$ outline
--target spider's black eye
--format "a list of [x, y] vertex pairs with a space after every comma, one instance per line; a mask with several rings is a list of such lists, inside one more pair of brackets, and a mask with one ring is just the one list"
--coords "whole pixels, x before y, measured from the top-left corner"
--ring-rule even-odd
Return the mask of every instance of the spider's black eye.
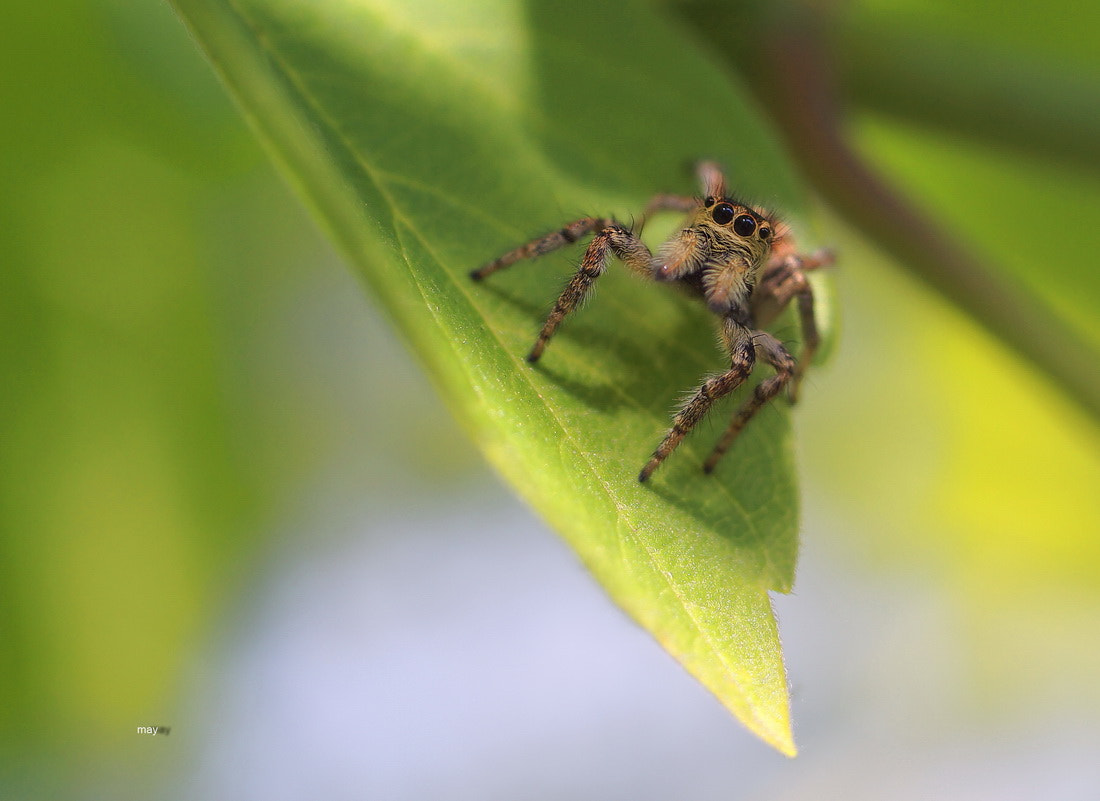
[[727, 224], [734, 218], [734, 208], [727, 203], [720, 203], [712, 210], [712, 217], [715, 222], [722, 225]]
[[766, 227], [761, 227], [759, 231], [759, 235], [761, 239], [766, 241], [771, 235], [771, 230]]
[[704, 203], [706, 208], [710, 208], [715, 202], [715, 198], [710, 196], [706, 196]]
[[752, 235], [756, 228], [756, 222], [754, 218], [748, 215], [740, 215], [734, 222], [733, 228], [736, 233], [744, 238]]

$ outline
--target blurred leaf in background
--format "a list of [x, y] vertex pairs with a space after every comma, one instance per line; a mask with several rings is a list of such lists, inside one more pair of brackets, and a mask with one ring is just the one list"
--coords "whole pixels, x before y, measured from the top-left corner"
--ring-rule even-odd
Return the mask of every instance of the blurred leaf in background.
[[[5, 122], [0, 133], [0, 168], [4, 187], [0, 250], [0, 361], [2, 365], [0, 475], [0, 741], [4, 797], [59, 797], [64, 786], [114, 769], [123, 754], [135, 778], [158, 759], [134, 734], [137, 725], [170, 724], [180, 711], [176, 697], [198, 647], [208, 641], [211, 622], [245, 575], [260, 530], [270, 527], [283, 490], [312, 472], [326, 443], [339, 439], [341, 432], [304, 431], [285, 378], [296, 344], [285, 342], [274, 362], [265, 356], [278, 333], [277, 312], [301, 307], [309, 264], [335, 262], [284, 190], [169, 8], [165, 5], [76, 1], [57, 4], [12, 3], [0, 34]], [[186, 745], [187, 733], [176, 728], [177, 748]], [[162, 750], [161, 767], [179, 759]]]
[[6, 750], [73, 748], [87, 757], [116, 748], [131, 728], [120, 728], [165, 697], [185, 644], [198, 636], [213, 603], [212, 580], [240, 548], [258, 519], [256, 486], [243, 462], [233, 398], [226, 393], [224, 337], [216, 315], [222, 289], [202, 258], [201, 206], [211, 200], [209, 183], [237, 176], [257, 163], [212, 81], [193, 71], [173, 75], [172, 64], [189, 61], [184, 41], [166, 28], [163, 8], [112, 16], [102, 5], [74, 2], [52, 7], [17, 3], [3, 31], [4, 86], [2, 274], [0, 347], [3, 355], [2, 544], [4, 715], [2, 732]]
[[[140, 775], [177, 764], [190, 746], [182, 689], [193, 681], [198, 651], [209, 644], [213, 624], [253, 578], [259, 546], [293, 513], [321, 473], [330, 499], [409, 491], [408, 475], [445, 484], [476, 464], [471, 450], [420, 387], [415, 365], [385, 353], [368, 364], [388, 376], [385, 384], [370, 381], [363, 348], [345, 348], [343, 327], [363, 318], [362, 294], [281, 182], [167, 4], [74, 0], [60, 4], [13, 3], [0, 35], [4, 124], [0, 133], [0, 173], [5, 187], [0, 242], [0, 361], [2, 365], [0, 473], [0, 796], [57, 797], [125, 764], [141, 795]], [[371, 430], [369, 440], [392, 453], [385, 461], [361, 458], [364, 402], [379, 416], [419, 421], [412, 432]], [[176, 724], [169, 748], [134, 737], [137, 725]]]
[[[1095, 384], [1100, 377], [1100, 277], [1094, 254], [1100, 252], [1100, 153], [1082, 142], [1096, 140], [1100, 125], [1100, 57], [1093, 38], [1100, 25], [1100, 8], [1071, 2], [1040, 8], [1014, 1], [990, 16], [979, 4], [857, 2], [837, 17], [839, 73], [851, 87], [854, 141], [878, 169], [921, 209], [1027, 292], [1037, 312], [1019, 319], [1020, 330], [1031, 333], [1051, 315], [1093, 353], [1073, 366]], [[1030, 365], [1019, 361], [954, 311], [934, 308], [916, 327], [915, 348], [936, 383], [925, 388], [925, 410], [941, 417], [945, 440], [935, 486], [913, 518], [924, 521], [920, 549], [941, 565], [957, 600], [976, 698], [996, 716], [1015, 717], [1007, 699], [1027, 695], [1035, 705], [1024, 716], [1049, 704], [1077, 715], [1100, 712], [1100, 696], [1092, 679], [1100, 669], [1100, 459], [1097, 420]], [[915, 98], [907, 111], [883, 97], [884, 82], [895, 83], [894, 95]]]

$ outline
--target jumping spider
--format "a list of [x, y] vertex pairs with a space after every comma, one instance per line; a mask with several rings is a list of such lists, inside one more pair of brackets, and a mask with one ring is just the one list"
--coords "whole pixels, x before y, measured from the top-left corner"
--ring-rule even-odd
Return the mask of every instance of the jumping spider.
[[[575, 242], [594, 232], [579, 268], [557, 300], [527, 358], [530, 363], [538, 359], [564, 317], [578, 307], [614, 255], [635, 273], [660, 282], [676, 282], [703, 300], [719, 320], [721, 343], [732, 361], [728, 371], [707, 378], [673, 418], [672, 426], [639, 474], [644, 483], [718, 400], [732, 392], [748, 378], [758, 357], [774, 368], [776, 374], [761, 382], [737, 412], [703, 467], [709, 474], [751, 417], [786, 387], [790, 401], [795, 402], [803, 375], [819, 343], [812, 291], [804, 273], [832, 262], [832, 254], [823, 250], [809, 256], [796, 255], [788, 228], [764, 211], [729, 197], [720, 167], [705, 161], [697, 167], [704, 199], [660, 193], [650, 201], [637, 225], [630, 228], [610, 218], [585, 217], [509, 252], [470, 274], [477, 281], [522, 259], [535, 258]], [[796, 297], [801, 321], [803, 349], [797, 362], [778, 339], [763, 329]], [[658, 211], [687, 212], [686, 224], [653, 254], [638, 236], [647, 217]]]

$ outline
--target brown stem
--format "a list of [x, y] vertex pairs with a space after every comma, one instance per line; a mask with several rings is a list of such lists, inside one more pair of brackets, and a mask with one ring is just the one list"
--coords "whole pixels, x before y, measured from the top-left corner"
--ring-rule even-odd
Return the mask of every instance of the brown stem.
[[[975, 320], [1054, 381], [1095, 419], [1100, 419], [1100, 355], [1083, 338], [1001, 270], [991, 269], [895, 191], [855, 152], [845, 135], [826, 39], [826, 10], [814, 11], [806, 3], [772, 5], [770, 12], [755, 18], [751, 37], [742, 35], [736, 43], [718, 41], [721, 53], [740, 53], [739, 62], [751, 72], [750, 83], [772, 113], [790, 145], [790, 150], [819, 192], [853, 224], [912, 273]], [[715, 18], [729, 12], [718, 3], [706, 2], [684, 4], [681, 9], [689, 19], [709, 22], [697, 28], [712, 40], [748, 26], [718, 23]]]
[[771, 30], [771, 39], [765, 48], [763, 70], [772, 76], [772, 105], [799, 161], [823, 195], [873, 240], [943, 296], [978, 320], [984, 327], [1057, 382], [1094, 417], [1100, 417], [1100, 371], [1087, 368], [1100, 362], [1100, 356], [1071, 328], [1000, 271], [993, 271], [898, 194], [853, 150], [844, 135], [822, 36], [798, 26]]

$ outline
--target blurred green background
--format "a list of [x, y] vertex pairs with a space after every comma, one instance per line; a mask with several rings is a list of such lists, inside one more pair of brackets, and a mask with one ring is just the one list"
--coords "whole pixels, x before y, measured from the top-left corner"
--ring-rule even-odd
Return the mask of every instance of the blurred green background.
[[[293, 560], [273, 557], [290, 540], [297, 554], [332, 547], [332, 538], [302, 536], [373, 510], [436, 509], [442, 522], [456, 497], [508, 504], [404, 352], [280, 180], [170, 9], [161, 3], [63, 0], [49, 5], [14, 1], [1, 28], [3, 223], [0, 227], [0, 646], [0, 795], [7, 797], [174, 797], [162, 778], [201, 769], [206, 735], [191, 711], [218, 682], [233, 640], [245, 637], [270, 575], [294, 570]], [[825, 212], [829, 236], [843, 256], [836, 272], [844, 332], [833, 362], [811, 376], [796, 419], [806, 499], [804, 583], [778, 603], [798, 705], [806, 704], [799, 761], [765, 763], [767, 797], [806, 798], [814, 782], [867, 797], [911, 797], [859, 759], [873, 753], [950, 793], [961, 763], [981, 769], [967, 784], [973, 798], [1005, 798], [1003, 776], [1055, 773], [1076, 799], [1100, 794], [1097, 770], [1072, 760], [1050, 769], [1051, 752], [1087, 753], [1100, 744], [1100, 439], [1095, 425], [1053, 387]], [[867, 93], [850, 121], [860, 151], [946, 225], [1021, 277], [1095, 343], [1099, 341], [1100, 172], [1088, 157], [1051, 147], [994, 141]], [[902, 29], [919, 42], [967, 42], [1093, 87], [1100, 79], [1097, 10], [1016, 3], [992, 17], [976, 5], [862, 2], [846, 6], [847, 35]], [[919, 625], [854, 614], [900, 595], [932, 605]], [[136, 737], [136, 725], [173, 725], [171, 738]], [[730, 797], [745, 777], [729, 776], [728, 795], [712, 787], [694, 795]], [[823, 707], [798, 698], [833, 692], [841, 699]], [[851, 85], [875, 60], [851, 58]], [[607, 757], [608, 779], [635, 769]]]
[[[50, 7], [17, 1], [0, 35], [3, 67], [3, 202], [0, 340], [3, 367], [0, 538], [0, 722], [6, 779], [82, 785], [87, 771], [148, 754], [135, 750], [135, 726], [178, 720], [179, 694], [198, 652], [254, 573], [271, 538], [325, 468], [339, 461], [325, 488], [335, 498], [413, 487], [408, 472], [427, 482], [478, 463], [403, 354], [343, 349], [341, 323], [371, 316], [359, 290], [281, 181], [167, 4], [76, 1]], [[374, 425], [375, 414], [420, 420], [408, 434]], [[366, 428], [379, 453], [360, 453]], [[419, 441], [431, 441], [440, 452], [426, 455]], [[351, 391], [357, 408], [341, 407]]]

